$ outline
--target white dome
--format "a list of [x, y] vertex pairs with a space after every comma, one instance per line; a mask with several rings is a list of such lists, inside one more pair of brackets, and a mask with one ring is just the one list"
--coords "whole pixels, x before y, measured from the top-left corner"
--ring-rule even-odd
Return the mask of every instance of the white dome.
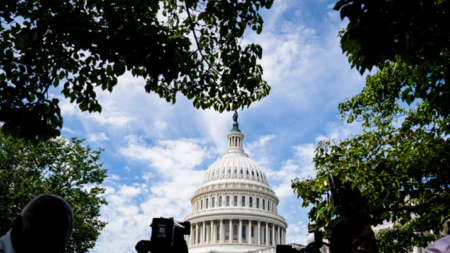
[[210, 184], [223, 182], [230, 181], [230, 179], [235, 179], [234, 182], [242, 182], [247, 181], [258, 182], [262, 183], [267, 186], [270, 186], [266, 175], [259, 165], [255, 162], [253, 160], [249, 159], [247, 154], [242, 151], [242, 153], [237, 152], [231, 153], [226, 153], [222, 158], [218, 160], [209, 167], [205, 174], [202, 186], [208, 185]]
[[244, 135], [240, 132], [237, 120], [237, 113], [235, 113], [233, 128], [228, 135], [228, 150], [222, 157], [211, 165], [205, 173], [201, 186], [196, 191], [191, 200], [193, 211], [184, 219], [191, 222], [191, 234], [187, 238], [190, 253], [199, 253], [212, 252], [217, 253], [228, 252], [273, 252], [276, 245], [285, 243], [285, 236], [287, 224], [284, 218], [279, 215], [277, 211], [279, 200], [274, 191], [270, 188], [267, 176], [258, 164], [252, 160], [244, 153], [243, 144]]

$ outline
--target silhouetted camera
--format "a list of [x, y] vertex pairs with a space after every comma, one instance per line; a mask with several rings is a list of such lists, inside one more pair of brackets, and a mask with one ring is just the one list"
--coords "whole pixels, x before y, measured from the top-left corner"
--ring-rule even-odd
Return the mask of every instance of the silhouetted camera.
[[304, 248], [298, 248], [294, 247], [291, 245], [277, 245], [276, 249], [276, 253], [321, 253], [320, 249], [323, 245], [324, 244], [322, 239], [322, 232], [318, 231], [315, 231], [313, 241], [309, 242], [307, 246]]
[[362, 196], [360, 190], [356, 187], [352, 189], [352, 182], [348, 181], [342, 185], [341, 180], [333, 176], [329, 175], [329, 190], [331, 191], [332, 201], [336, 212], [341, 218], [364, 217], [368, 217], [368, 211], [367, 204], [365, 200]]
[[190, 234], [190, 222], [175, 222], [173, 218], [153, 218], [152, 225], [151, 223], [152, 231], [150, 241], [144, 240], [139, 241], [136, 245], [135, 248], [138, 253], [161, 253], [165, 252], [174, 253], [188, 253], [188, 248], [183, 236]]

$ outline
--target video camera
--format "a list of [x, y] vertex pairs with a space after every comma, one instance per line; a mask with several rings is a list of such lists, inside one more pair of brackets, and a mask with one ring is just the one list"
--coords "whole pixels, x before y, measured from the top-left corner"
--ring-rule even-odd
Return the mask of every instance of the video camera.
[[277, 245], [276, 249], [276, 253], [321, 253], [320, 248], [326, 243], [323, 243], [322, 232], [318, 231], [315, 231], [313, 235], [314, 235], [313, 239], [311, 242], [308, 240], [308, 245], [304, 248], [297, 248], [291, 245]]
[[[331, 193], [332, 200], [336, 214], [342, 218], [359, 217], [369, 218], [367, 204], [360, 191], [358, 188], [352, 188], [352, 182], [348, 181], [342, 184], [340, 179], [339, 179], [330, 175], [328, 176], [329, 182], [329, 190]], [[321, 231], [314, 231], [314, 239], [304, 248], [299, 249], [294, 247], [291, 245], [277, 245], [276, 249], [276, 253], [321, 253], [320, 248], [324, 245], [330, 246], [328, 244], [323, 242], [323, 236]]]
[[362, 217], [366, 218], [369, 216], [368, 211], [367, 204], [365, 200], [362, 196], [360, 190], [356, 187], [352, 189], [352, 181], [347, 181], [342, 186], [341, 180], [333, 176], [329, 175], [329, 190], [331, 191], [332, 201], [336, 212], [341, 218]]
[[172, 218], [164, 218], [154, 218], [151, 224], [152, 230], [150, 241], [144, 240], [139, 241], [136, 245], [135, 248], [138, 253], [149, 253], [147, 252], [156, 253], [173, 253], [188, 253], [188, 248], [183, 236], [190, 234], [190, 222], [182, 222], [178, 223]]

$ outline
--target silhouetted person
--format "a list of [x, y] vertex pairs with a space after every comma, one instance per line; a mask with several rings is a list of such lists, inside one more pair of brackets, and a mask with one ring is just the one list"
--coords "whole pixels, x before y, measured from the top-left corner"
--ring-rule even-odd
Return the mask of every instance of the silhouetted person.
[[0, 252], [9, 253], [29, 253], [33, 252], [54, 253], [60, 252], [64, 247], [71, 235], [73, 228], [73, 216], [71, 208], [65, 200], [57, 196], [48, 194], [44, 194], [37, 197], [27, 204], [27, 205], [16, 219], [11, 229], [7, 234], [0, 238]]
[[449, 253], [450, 251], [450, 220], [447, 220], [443, 225], [443, 231], [446, 236], [442, 238], [441, 238], [430, 245], [429, 245], [425, 251], [425, 253]]
[[375, 235], [369, 224], [366, 220], [357, 218], [351, 218], [343, 221], [337, 224], [332, 230], [330, 241], [330, 253], [378, 253], [378, 249], [376, 241]]

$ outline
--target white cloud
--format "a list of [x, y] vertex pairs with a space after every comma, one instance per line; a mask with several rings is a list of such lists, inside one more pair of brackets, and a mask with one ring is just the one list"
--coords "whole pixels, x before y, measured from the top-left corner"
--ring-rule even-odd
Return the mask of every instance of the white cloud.
[[94, 142], [98, 141], [102, 141], [109, 140], [109, 139], [106, 135], [105, 133], [101, 132], [102, 133], [93, 134], [89, 134], [87, 137], [88, 141]]
[[127, 185], [110, 182], [115, 191], [106, 195], [109, 205], [102, 207], [102, 219], [109, 222], [105, 230], [101, 235], [93, 252], [116, 252], [118, 248], [122, 252], [134, 252], [134, 245], [140, 240], [149, 238], [150, 234], [149, 226], [153, 217], [174, 217], [180, 221], [190, 213], [192, 208], [190, 199], [202, 180], [204, 171], [194, 169], [209, 156], [208, 151], [200, 146], [203, 141], [196, 139], [183, 139], [158, 141], [153, 144], [148, 144], [144, 137], [132, 136], [126, 136], [124, 145], [119, 150], [120, 155], [127, 159], [142, 164], [145, 168], [142, 172], [142, 178], [148, 183]]
[[77, 131], [72, 130], [72, 129], [67, 127], [63, 127], [62, 130], [63, 131], [73, 134], [77, 133], [75, 132]]
[[[277, 137], [274, 135], [270, 134], [268, 135], [260, 136], [259, 139], [248, 144], [245, 144], [244, 142], [244, 148], [245, 150], [249, 155], [251, 157], [255, 156], [256, 151], [264, 147], [268, 142]], [[268, 158], [267, 160], [263, 160], [263, 158], [262, 157], [262, 162], [268, 162]]]
[[127, 166], [124, 167], [125, 170], [130, 171], [131, 169]]
[[125, 136], [126, 145], [119, 148], [119, 153], [126, 158], [130, 158], [135, 161], [142, 161], [149, 162], [149, 166], [153, 168], [158, 173], [164, 176], [171, 176], [175, 174], [180, 170], [190, 169], [191, 170], [196, 166], [202, 163], [205, 158], [209, 157], [208, 151], [199, 145], [203, 141], [196, 139], [188, 139], [170, 140], [158, 141], [153, 145], [148, 145], [143, 136]]
[[307, 245], [307, 240], [308, 230], [307, 225], [306, 223], [305, 225], [303, 221], [301, 221], [290, 225], [287, 231], [286, 238], [286, 242], [289, 243], [299, 243], [303, 245]]
[[113, 180], [120, 180], [120, 176], [116, 175], [117, 174], [113, 174], [108, 178], [111, 178]]
[[156, 177], [157, 176], [153, 173], [151, 172], [147, 172], [142, 175], [142, 179], [143, 179], [147, 182], [151, 181], [149, 180], [151, 179]]
[[167, 127], [167, 123], [162, 121], [155, 121], [153, 125], [157, 128], [160, 129], [165, 129]]

